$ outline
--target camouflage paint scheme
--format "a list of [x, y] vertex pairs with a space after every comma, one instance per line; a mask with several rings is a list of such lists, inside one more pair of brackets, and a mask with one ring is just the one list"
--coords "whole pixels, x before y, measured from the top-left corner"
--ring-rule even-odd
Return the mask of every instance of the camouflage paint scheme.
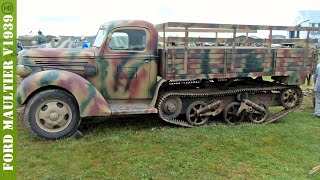
[[69, 92], [74, 96], [78, 103], [81, 117], [92, 116], [107, 116], [111, 114], [111, 111], [108, 104], [99, 91], [89, 82], [80, 76], [70, 72], [61, 70], [48, 70], [46, 71], [42, 71], [31, 75], [24, 79], [18, 88], [18, 93], [17, 97], [18, 101], [18, 104], [20, 104], [26, 100], [25, 98], [30, 96], [34, 92], [39, 89], [44, 89], [53, 88], [53, 86], [59, 87]]
[[147, 37], [146, 46], [144, 51], [125, 51], [111, 50], [106, 44], [102, 49], [101, 63], [98, 67], [98, 71], [107, 73], [102, 73], [102, 84], [107, 85], [102, 88], [103, 94], [106, 99], [148, 99], [152, 98], [156, 86], [157, 66], [157, 56], [158, 50], [157, 46], [158, 40], [158, 35], [154, 25], [144, 21], [114, 21], [116, 22], [107, 23], [101, 26], [107, 29], [107, 34], [112, 33], [114, 28], [120, 29], [123, 28], [128, 28], [144, 27]]
[[[55, 49], [48, 48], [23, 50], [19, 56], [19, 65], [17, 69], [18, 75], [23, 76], [27, 76], [22, 82], [18, 90], [18, 104], [24, 104], [29, 96], [34, 92], [41, 88], [50, 87], [60, 87], [67, 90], [74, 95], [78, 102], [81, 114], [81, 117], [90, 116], [107, 116], [111, 111], [106, 100], [146, 100], [150, 102], [155, 90], [157, 77], [157, 55], [158, 51], [157, 46], [153, 46], [158, 42], [157, 32], [153, 24], [143, 21], [118, 21], [103, 24], [100, 29], [105, 29], [107, 35], [117, 28], [138, 28], [144, 30], [147, 35], [145, 51], [130, 51], [130, 52], [110, 50], [106, 44], [108, 36], [104, 37], [101, 48], [94, 47], [85, 49], [63, 49], [59, 48]], [[136, 113], [157, 113], [156, 108], [143, 108]], [[72, 80], [75, 84], [70, 87]]]
[[[316, 64], [315, 60], [316, 50], [312, 45], [319, 41], [316, 39], [272, 39], [272, 30], [291, 31], [320, 31], [320, 28], [310, 27], [271, 26], [221, 24], [187, 23], [171, 22], [156, 25], [158, 31], [163, 33], [163, 37], [159, 38], [165, 46], [160, 51], [161, 60], [159, 62], [160, 76], [169, 80], [209, 79], [216, 78], [226, 78], [255, 77], [264, 76], [283, 77], [283, 82], [289, 85], [299, 85], [305, 83], [305, 76], [312, 73]], [[188, 37], [189, 32], [196, 32], [200, 30], [203, 32], [233, 32], [233, 38], [208, 38]], [[269, 31], [269, 39], [255, 39], [248, 37], [248, 33], [253, 31], [262, 30]], [[188, 47], [189, 42], [197, 43], [202, 42], [214, 42], [216, 45], [221, 44], [227, 44], [231, 46], [207, 47]], [[185, 32], [185, 37], [166, 37], [166, 32]], [[294, 43], [294, 48], [284, 47], [273, 47], [275, 43], [280, 44]], [[167, 42], [174, 42], [185, 45], [182, 47], [166, 46]], [[236, 37], [236, 32], [246, 33], [246, 36]], [[260, 43], [262, 47], [255, 47], [256, 43]]]
[[312, 74], [314, 63], [314, 56], [315, 50], [309, 50], [306, 58], [304, 62], [304, 49], [294, 49], [290, 48], [272, 49], [270, 58], [268, 56], [268, 52], [267, 48], [262, 48], [248, 49], [236, 48], [235, 55], [234, 53], [235, 58], [232, 62], [232, 47], [221, 47], [218, 49], [193, 49], [191, 48], [187, 50], [188, 57], [187, 62], [187, 72], [184, 71], [184, 55], [185, 49], [181, 48], [175, 48], [169, 47], [167, 56], [163, 62], [167, 64], [161, 66], [162, 70], [161, 73], [162, 77], [167, 77], [167, 79], [183, 79], [224, 78], [247, 77], [270, 76], [293, 76], [297, 79], [288, 83], [291, 85], [295, 85], [304, 84], [305, 76], [307, 74]]
[[[155, 26], [145, 21], [114, 21], [104, 24], [100, 27], [105, 33], [100, 47], [94, 47], [86, 49], [35, 49], [22, 51], [19, 58], [18, 74], [25, 77], [18, 89], [18, 104], [24, 104], [30, 95], [42, 88], [49, 88], [58, 87], [68, 90], [77, 99], [82, 117], [91, 116], [106, 116], [111, 114], [150, 113], [157, 113], [155, 103], [159, 89], [162, 83], [171, 80], [188, 80], [208, 78], [225, 78], [271, 76], [279, 77], [286, 84], [303, 84], [306, 74], [311, 74], [315, 65], [315, 49], [307, 46], [303, 48], [271, 48], [271, 41], [260, 40], [259, 42], [268, 42], [269, 48], [261, 47], [235, 47], [236, 43], [252, 44], [247, 39], [234, 41], [235, 38], [221, 41], [231, 43], [233, 47], [188, 47], [189, 37], [186, 31], [186, 37], [181, 39], [186, 47], [166, 47], [166, 36], [162, 37], [165, 46], [158, 51], [158, 31], [165, 31], [167, 27], [190, 28], [219, 28], [235, 30], [239, 29], [246, 30], [268, 29], [277, 30], [318, 30], [313, 28], [308, 29], [303, 27], [261, 26], [228, 25], [184, 23], [166, 23]], [[137, 29], [146, 32], [146, 46], [144, 51], [111, 50], [108, 46], [113, 32], [122, 29]], [[138, 101], [150, 105], [146, 107], [142, 105], [130, 106], [117, 111], [115, 104], [133, 104]], [[207, 39], [191, 39], [195, 42], [207, 41]], [[161, 76], [162, 80], [157, 82], [157, 75]]]

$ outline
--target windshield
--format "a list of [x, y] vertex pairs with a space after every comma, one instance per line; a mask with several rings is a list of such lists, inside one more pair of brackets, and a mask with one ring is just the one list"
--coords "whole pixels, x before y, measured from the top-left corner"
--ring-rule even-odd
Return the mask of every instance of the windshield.
[[106, 29], [99, 29], [98, 34], [97, 32], [96, 38], [93, 44], [93, 47], [99, 47], [97, 48], [101, 47], [103, 40], [106, 34]]

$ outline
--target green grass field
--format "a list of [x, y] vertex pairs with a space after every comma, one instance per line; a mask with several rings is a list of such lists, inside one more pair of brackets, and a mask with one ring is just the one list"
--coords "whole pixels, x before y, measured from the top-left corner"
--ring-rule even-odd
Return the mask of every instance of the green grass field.
[[314, 118], [310, 99], [307, 98], [301, 109], [287, 116], [277, 123], [269, 125], [251, 125], [229, 126], [224, 125], [201, 128], [184, 128], [173, 126], [162, 121], [155, 116], [140, 116], [115, 119], [87, 121], [81, 125], [81, 129], [84, 134], [84, 138], [80, 140], [71, 139], [55, 141], [43, 141], [33, 138], [26, 130], [21, 120], [18, 123], [18, 166], [18, 179], [147, 179], [255, 179], [320, 179], [320, 170], [310, 175], [309, 170], [316, 166], [320, 165], [320, 119]]

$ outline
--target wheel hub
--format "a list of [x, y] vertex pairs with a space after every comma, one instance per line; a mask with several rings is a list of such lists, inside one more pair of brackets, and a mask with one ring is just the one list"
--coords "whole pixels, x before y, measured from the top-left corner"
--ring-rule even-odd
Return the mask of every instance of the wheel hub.
[[167, 103], [166, 101], [165, 107], [165, 111], [168, 113], [174, 113], [177, 109], [177, 104], [173, 101], [168, 101]]
[[40, 128], [48, 132], [55, 132], [59, 131], [63, 129], [70, 124], [70, 123], [72, 116], [72, 112], [70, 107], [66, 104], [60, 101], [52, 100], [53, 101], [48, 101], [41, 104], [38, 108], [36, 112], [36, 121]]
[[294, 96], [295, 95], [290, 94], [288, 98], [289, 101], [291, 101], [295, 99]]
[[51, 113], [49, 117], [51, 119], [49, 120], [56, 121], [59, 119], [59, 114], [56, 112], [52, 112], [54, 113]]

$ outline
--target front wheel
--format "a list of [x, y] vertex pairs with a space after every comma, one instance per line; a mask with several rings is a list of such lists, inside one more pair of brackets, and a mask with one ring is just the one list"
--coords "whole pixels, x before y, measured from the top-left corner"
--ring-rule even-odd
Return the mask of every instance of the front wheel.
[[36, 94], [29, 100], [25, 108], [24, 117], [24, 121], [31, 132], [39, 138], [48, 139], [57, 139], [66, 138], [70, 136], [75, 133], [80, 123], [80, 115], [76, 99], [71, 95], [65, 91], [59, 90], [53, 89], [55, 90], [46, 90]]

